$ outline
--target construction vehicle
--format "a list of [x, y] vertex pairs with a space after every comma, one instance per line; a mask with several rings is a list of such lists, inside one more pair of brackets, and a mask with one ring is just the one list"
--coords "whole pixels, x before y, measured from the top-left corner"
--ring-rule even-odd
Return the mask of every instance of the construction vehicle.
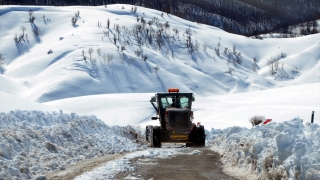
[[179, 93], [179, 88], [169, 88], [167, 93], [158, 93], [153, 96], [150, 101], [152, 105], [156, 111], [156, 117], [150, 118], [153, 120], [159, 120], [161, 126], [154, 126], [150, 125], [146, 126], [146, 140], [150, 145], [152, 147], [156, 147], [160, 148], [162, 143], [186, 143], [187, 147], [195, 146], [199, 146], [201, 147], [205, 146], [205, 131], [204, 126], [202, 126], [199, 121], [197, 124], [193, 123], [194, 115], [191, 109], [192, 103], [195, 99], [192, 93]]

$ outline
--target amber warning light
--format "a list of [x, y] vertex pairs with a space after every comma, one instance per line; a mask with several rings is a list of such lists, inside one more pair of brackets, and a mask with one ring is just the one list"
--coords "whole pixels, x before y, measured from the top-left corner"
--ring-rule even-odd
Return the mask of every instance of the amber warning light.
[[169, 88], [168, 90], [169, 94], [171, 92], [177, 92], [178, 93], [179, 92], [179, 88]]

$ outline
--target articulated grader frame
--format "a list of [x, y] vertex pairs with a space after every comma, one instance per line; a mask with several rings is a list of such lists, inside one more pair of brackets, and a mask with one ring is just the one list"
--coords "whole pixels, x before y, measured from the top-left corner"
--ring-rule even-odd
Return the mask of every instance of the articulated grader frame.
[[156, 147], [160, 148], [162, 142], [169, 143], [186, 143], [187, 147], [195, 146], [199, 146], [201, 147], [205, 146], [205, 131], [204, 127], [199, 122], [196, 124], [192, 122], [194, 117], [191, 109], [192, 103], [195, 99], [192, 93], [179, 93], [179, 88], [170, 88], [167, 93], [158, 93], [153, 96], [150, 101], [152, 105], [156, 111], [157, 116], [150, 119], [155, 120], [159, 120], [161, 126], [154, 126], [150, 125], [146, 126], [146, 141], [149, 142], [151, 147]]

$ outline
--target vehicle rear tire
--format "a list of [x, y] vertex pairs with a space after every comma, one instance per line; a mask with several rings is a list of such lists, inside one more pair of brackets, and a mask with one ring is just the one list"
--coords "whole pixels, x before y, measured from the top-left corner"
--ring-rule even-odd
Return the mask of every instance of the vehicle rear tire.
[[155, 126], [151, 128], [151, 131], [153, 132], [150, 133], [152, 138], [151, 143], [150, 142], [151, 146], [152, 147], [161, 148], [161, 133], [160, 128], [159, 126]]
[[200, 147], [204, 147], [205, 145], [205, 131], [204, 126], [200, 125], [201, 126], [195, 127], [193, 135], [193, 144], [196, 146]]
[[151, 127], [153, 126], [149, 125], [147, 127], [146, 125], [145, 138], [146, 142], [149, 142], [151, 140], [150, 135], [150, 131], [152, 130], [149, 130], [153, 128]]

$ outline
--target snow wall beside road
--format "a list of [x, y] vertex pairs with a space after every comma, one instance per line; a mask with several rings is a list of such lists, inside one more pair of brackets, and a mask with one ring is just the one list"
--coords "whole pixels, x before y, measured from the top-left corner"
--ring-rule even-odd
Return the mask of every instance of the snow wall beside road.
[[6, 113], [0, 113], [0, 179], [14, 178], [23, 179], [34, 178], [49, 171], [55, 170], [64, 169], [66, 165], [76, 163], [82, 160], [114, 153], [130, 152], [147, 148], [141, 145], [134, 143], [134, 135], [139, 128], [132, 127], [108, 126], [94, 116], [79, 116], [74, 113], [64, 115], [62, 111], [58, 112], [46, 113], [39, 111], [25, 111], [17, 110]]
[[253, 179], [260, 178], [265, 179], [270, 178], [279, 179], [283, 178], [305, 180], [320, 180], [320, 127], [316, 124], [303, 124], [301, 118], [295, 118], [295, 119], [281, 123], [277, 123], [273, 122], [266, 125], [261, 124], [250, 129], [235, 126], [222, 130], [212, 129], [207, 138], [208, 144], [212, 144], [214, 149], [218, 151], [223, 156], [222, 160], [229, 170], [241, 175], [248, 177], [251, 173]]

